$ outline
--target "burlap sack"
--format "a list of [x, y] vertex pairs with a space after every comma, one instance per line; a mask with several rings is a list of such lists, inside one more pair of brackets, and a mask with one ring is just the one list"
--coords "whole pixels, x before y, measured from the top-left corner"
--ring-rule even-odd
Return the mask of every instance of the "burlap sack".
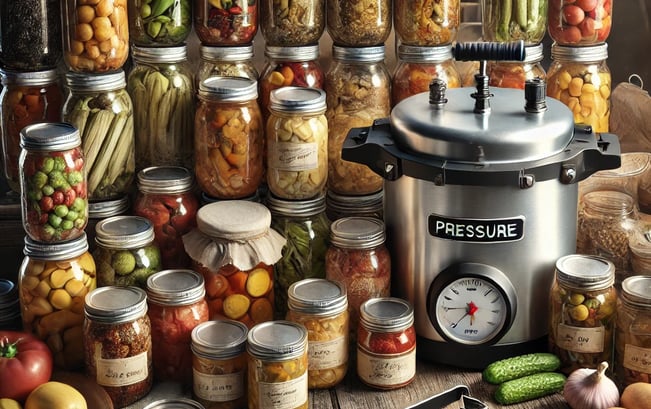
[[643, 88], [644, 85], [639, 76], [633, 75], [629, 78], [629, 82], [623, 82], [618, 84], [613, 91], [611, 97], [611, 112], [609, 120], [609, 132], [618, 135], [622, 152], [651, 152], [651, 97], [647, 91]]

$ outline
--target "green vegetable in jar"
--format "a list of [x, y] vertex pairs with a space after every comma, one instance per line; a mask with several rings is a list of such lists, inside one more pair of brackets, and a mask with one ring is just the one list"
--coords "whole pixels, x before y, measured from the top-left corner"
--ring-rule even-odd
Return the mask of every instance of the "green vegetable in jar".
[[111, 266], [117, 275], [126, 275], [132, 273], [136, 266], [136, 258], [130, 251], [126, 250], [116, 252], [113, 256]]
[[134, 44], [146, 46], [167, 46], [178, 45], [184, 42], [188, 36], [192, 27], [191, 10], [191, 0], [141, 0], [129, 2], [129, 10], [130, 24], [129, 33]]
[[504, 42], [522, 40], [529, 44], [536, 44], [543, 40], [547, 27], [547, 18], [548, 0], [484, 0], [484, 6], [483, 33], [487, 41], [493, 41]]

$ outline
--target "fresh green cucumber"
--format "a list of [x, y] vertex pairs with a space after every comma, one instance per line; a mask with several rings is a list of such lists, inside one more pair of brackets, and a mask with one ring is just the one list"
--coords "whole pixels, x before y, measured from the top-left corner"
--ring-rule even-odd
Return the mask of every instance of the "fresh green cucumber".
[[504, 405], [522, 402], [538, 398], [562, 391], [566, 380], [566, 376], [557, 372], [542, 372], [507, 381], [499, 385], [495, 391], [494, 397], [497, 402]]
[[560, 360], [555, 354], [539, 352], [522, 355], [504, 359], [489, 364], [483, 371], [483, 378], [488, 382], [494, 384], [500, 384], [507, 381], [529, 375], [542, 372], [551, 372], [557, 370], [560, 366]]

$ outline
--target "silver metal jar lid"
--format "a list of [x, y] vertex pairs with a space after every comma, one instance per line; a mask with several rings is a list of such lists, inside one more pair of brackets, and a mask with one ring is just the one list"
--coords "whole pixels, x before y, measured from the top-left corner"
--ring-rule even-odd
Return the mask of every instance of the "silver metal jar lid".
[[69, 87], [74, 91], [108, 91], [120, 89], [126, 87], [126, 76], [124, 70], [118, 70], [114, 72], [102, 74], [94, 74], [74, 72], [70, 71], [66, 73], [66, 81]]
[[17, 71], [2, 69], [0, 69], [0, 75], [1, 81], [3, 86], [11, 85], [34, 86], [40, 86], [52, 84], [54, 82], [58, 81], [59, 77], [59, 73], [57, 69], [29, 72]]
[[152, 223], [144, 217], [127, 215], [120, 215], [107, 218], [98, 222], [96, 226], [96, 243], [101, 246], [108, 248], [119, 249], [129, 249], [143, 247], [154, 241], [154, 229]]
[[50, 260], [54, 261], [75, 258], [87, 252], [89, 247], [86, 233], [82, 232], [80, 236], [71, 240], [59, 242], [52, 242], [46, 243], [33, 240], [29, 237], [25, 235], [24, 242], [25, 246], [23, 252], [25, 256], [36, 259], [43, 260]]
[[202, 275], [192, 270], [186, 269], [171, 269], [157, 272], [148, 277], [146, 283], [146, 288], [148, 300], [153, 303], [164, 305], [180, 306], [193, 304], [204, 299], [205, 293], [204, 280]]
[[384, 61], [385, 55], [385, 45], [362, 47], [346, 47], [333, 45], [332, 50], [332, 59], [355, 62], [379, 62]]
[[452, 48], [448, 45], [444, 46], [417, 46], [400, 44], [398, 48], [398, 59], [407, 62], [413, 62], [417, 63], [421, 62], [434, 63], [440, 63], [453, 60]]
[[247, 338], [248, 342], [247, 351], [255, 358], [271, 361], [280, 361], [297, 358], [306, 353], [308, 334], [304, 326], [300, 324], [288, 321], [278, 320], [280, 321], [269, 321], [255, 325], [249, 332]]
[[81, 145], [81, 137], [77, 128], [68, 123], [52, 123], [46, 122], [28, 125], [20, 131], [20, 145], [23, 149], [32, 150], [50, 151], [67, 150], [75, 148]]
[[345, 217], [334, 221], [331, 225], [331, 233], [330, 237], [332, 245], [344, 248], [361, 249], [368, 249], [376, 247], [384, 243], [386, 238], [385, 231], [385, 226], [383, 221], [372, 217], [360, 217], [355, 216], [351, 217]]
[[131, 46], [132, 56], [135, 62], [158, 63], [172, 63], [183, 62], [187, 60], [187, 46], [185, 45], [162, 47], [146, 47], [133, 45]]
[[215, 76], [204, 79], [200, 84], [198, 94], [200, 97], [216, 99], [216, 100], [230, 102], [242, 102], [254, 100], [258, 97], [257, 85], [257, 81], [242, 77], [229, 77]]
[[192, 189], [194, 180], [193, 173], [186, 168], [175, 166], [157, 166], [146, 168], [140, 171], [137, 176], [138, 188], [141, 192], [166, 194], [175, 193], [181, 193], [186, 192]]
[[622, 280], [620, 296], [624, 302], [640, 307], [651, 307], [651, 276], [642, 275], [632, 276]]
[[266, 199], [266, 203], [272, 215], [276, 215], [298, 217], [307, 217], [315, 215], [325, 211], [326, 207], [326, 199], [324, 194], [319, 195], [314, 198], [305, 200], [286, 200], [269, 194]]
[[317, 60], [319, 56], [319, 45], [310, 45], [306, 46], [294, 46], [290, 47], [274, 46], [265, 46], [265, 56], [270, 59], [284, 61], [304, 61]]
[[89, 202], [88, 211], [88, 215], [89, 219], [102, 219], [123, 214], [129, 209], [129, 196], [124, 196], [120, 198], [112, 200], [105, 201]]
[[247, 326], [242, 322], [231, 320], [213, 320], [198, 324], [193, 330], [191, 334], [191, 348], [194, 354], [201, 357], [209, 359], [227, 359], [245, 353], [248, 330]]
[[317, 88], [298, 87], [292, 86], [279, 88], [271, 91], [270, 96], [270, 110], [288, 113], [321, 113], [326, 111], [326, 98], [325, 91]]
[[370, 299], [361, 304], [360, 309], [360, 324], [370, 331], [381, 332], [396, 332], [404, 330], [413, 325], [414, 319], [414, 313], [413, 308], [410, 303], [403, 299], [392, 297], [379, 297]]
[[289, 310], [295, 311], [301, 313], [315, 315], [324, 315], [339, 314], [346, 310], [348, 305], [345, 286], [338, 282], [319, 278], [310, 278], [298, 281], [289, 286], [288, 293], [288, 304]]
[[244, 240], [257, 237], [265, 233], [269, 230], [271, 222], [271, 214], [268, 208], [259, 203], [255, 202], [240, 200], [231, 200], [211, 203], [203, 206], [197, 211], [197, 226], [199, 230], [208, 236], [233, 240]]
[[328, 189], [326, 197], [326, 206], [336, 211], [354, 211], [360, 213], [360, 214], [383, 210], [383, 200], [384, 194], [383, 190], [366, 195], [343, 195]]
[[583, 290], [603, 290], [613, 285], [615, 280], [615, 267], [613, 263], [605, 258], [593, 255], [571, 254], [559, 258], [556, 263], [556, 278], [559, 284], [569, 288]]
[[248, 60], [252, 58], [254, 54], [254, 50], [253, 45], [237, 46], [228, 46], [224, 47], [201, 45], [199, 50], [201, 58], [208, 61], [230, 61], [228, 62]]
[[551, 47], [551, 54], [552, 60], [555, 60], [569, 62], [573, 62], [594, 63], [606, 60], [608, 58], [607, 43], [603, 43], [591, 46], [565, 46], [554, 43]]
[[131, 286], [126, 287], [118, 286], [107, 286], [97, 288], [88, 293], [85, 299], [85, 305], [84, 309], [86, 317], [96, 322], [109, 323], [120, 323], [132, 321], [145, 315], [147, 311], [147, 296], [145, 291], [139, 287]]
[[191, 399], [185, 398], [169, 398], [155, 401], [147, 405], [142, 409], [206, 409], [203, 405]]

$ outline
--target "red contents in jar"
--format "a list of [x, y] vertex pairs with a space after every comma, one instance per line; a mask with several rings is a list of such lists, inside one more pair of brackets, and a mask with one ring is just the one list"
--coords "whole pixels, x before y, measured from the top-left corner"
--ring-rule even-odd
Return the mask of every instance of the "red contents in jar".
[[229, 45], [246, 44], [252, 41], [257, 31], [257, 6], [254, 0], [209, 0], [195, 2], [195, 30], [202, 43], [209, 45]]
[[612, 22], [612, 0], [554, 0], [549, 2], [548, 25], [548, 31], [553, 40], [562, 45], [582, 45], [602, 43], [606, 40], [610, 33]]
[[369, 351], [374, 353], [383, 355], [392, 354], [399, 354], [409, 351], [415, 347], [416, 343], [416, 333], [414, 327], [412, 326], [403, 331], [397, 332], [379, 333], [375, 332], [371, 333], [362, 327], [359, 330], [360, 343], [368, 347]]
[[270, 103], [270, 95], [273, 90], [286, 86], [310, 87], [323, 89], [324, 75], [320, 67], [315, 62], [310, 61], [306, 62], [286, 62], [280, 63], [274, 67], [272, 71], [265, 75], [261, 82], [260, 104], [264, 111], [267, 116]]

